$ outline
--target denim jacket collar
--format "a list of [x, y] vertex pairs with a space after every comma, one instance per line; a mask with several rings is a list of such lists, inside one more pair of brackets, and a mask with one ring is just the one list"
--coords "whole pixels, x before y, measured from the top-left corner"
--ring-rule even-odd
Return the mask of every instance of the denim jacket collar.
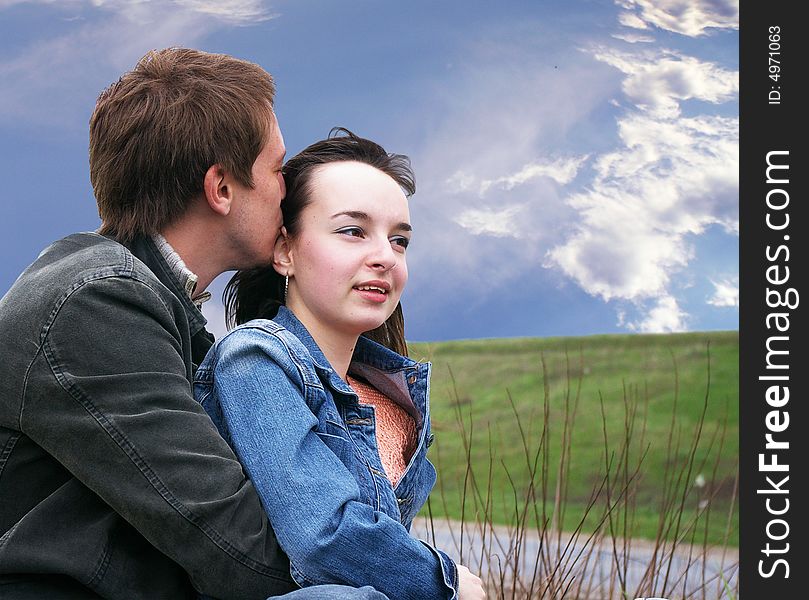
[[316, 368], [324, 373], [333, 373], [334, 371], [328, 360], [325, 356], [322, 351], [306, 328], [290, 309], [283, 305], [280, 306], [276, 315], [272, 320], [286, 329], [298, 338], [311, 356]]
[[[363, 336], [359, 336], [352, 359], [352, 364], [357, 363], [364, 364], [379, 369], [390, 371], [416, 367], [419, 363], [401, 355], [378, 343]], [[306, 328], [290, 309], [283, 305], [279, 307], [278, 312], [273, 321], [290, 331], [298, 338], [310, 353], [317, 367], [325, 371], [333, 371], [333, 369], [325, 356]], [[353, 369], [349, 367], [349, 373]]]
[[[430, 367], [429, 363], [420, 363], [403, 356], [368, 338], [360, 336], [357, 342], [351, 363], [348, 370], [350, 374], [362, 377], [410, 413], [421, 428], [422, 418], [421, 413], [414, 408], [411, 389], [417, 382], [426, 390]], [[350, 387], [334, 370], [320, 348], [300, 320], [286, 306], [280, 306], [273, 321], [295, 335], [311, 356], [315, 368], [332, 389], [356, 398], [356, 394]], [[408, 383], [406, 374], [410, 375]]]

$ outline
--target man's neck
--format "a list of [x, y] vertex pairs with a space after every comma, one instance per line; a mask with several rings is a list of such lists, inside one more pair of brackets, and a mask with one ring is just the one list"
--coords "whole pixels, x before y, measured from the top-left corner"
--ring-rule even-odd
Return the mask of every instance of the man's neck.
[[191, 236], [181, 229], [175, 228], [170, 228], [161, 232], [161, 236], [175, 253], [186, 269], [196, 277], [196, 285], [193, 293], [198, 295], [205, 291], [215, 277], [222, 273], [226, 269], [218, 269], [215, 259], [217, 253], [212, 244], [208, 242], [208, 236], [203, 232], [197, 232], [196, 236]]
[[155, 234], [152, 238], [155, 244], [171, 270], [179, 281], [181, 285], [188, 295], [193, 297], [198, 283], [198, 278], [185, 264], [180, 256], [162, 234]]
[[171, 270], [188, 296], [199, 306], [210, 298], [210, 293], [204, 290], [206, 289], [198, 285], [199, 279], [197, 275], [189, 269], [182, 258], [164, 236], [160, 234], [155, 234], [152, 238], [157, 248], [165, 260]]

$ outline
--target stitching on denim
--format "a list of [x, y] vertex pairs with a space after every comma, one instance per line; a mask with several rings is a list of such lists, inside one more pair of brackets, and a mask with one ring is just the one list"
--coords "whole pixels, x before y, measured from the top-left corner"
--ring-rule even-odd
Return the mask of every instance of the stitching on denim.
[[315, 585], [318, 583], [311, 579], [296, 565], [294, 565], [290, 560], [290, 575], [295, 583], [302, 588]]
[[[244, 554], [224, 539], [222, 535], [205, 520], [197, 516], [173, 495], [140, 455], [134, 445], [119, 431], [115, 427], [78, 386], [74, 385], [61, 371], [53, 354], [47, 343], [47, 335], [59, 310], [70, 295], [88, 282], [122, 275], [118, 273], [101, 276], [77, 283], [55, 308], [43, 329], [42, 351], [54, 376], [63, 389], [81, 405], [96, 421], [127, 456], [165, 501], [179, 514], [205, 534], [216, 546], [241, 563], [254, 571], [286, 581], [289, 574], [258, 562]], [[163, 306], [169, 308], [147, 282], [138, 277], [132, 276], [132, 279], [141, 283], [156, 296]]]
[[[140, 277], [134, 270], [134, 256], [127, 252], [124, 255], [124, 266], [108, 266], [97, 269], [87, 276], [76, 282], [65, 291], [62, 296], [58, 298], [40, 330], [40, 342], [36, 352], [26, 368], [19, 401], [18, 422], [18, 428], [22, 431], [22, 416], [25, 405], [25, 399], [27, 394], [29, 377], [39, 355], [44, 352], [44, 347], [51, 328], [62, 308], [78, 290], [89, 284], [117, 278], [132, 280], [142, 284], [154, 294], [168, 313], [170, 309], [150, 285], [154, 283], [147, 278]], [[50, 360], [45, 357], [52, 369], [53, 367]]]
[[381, 492], [378, 480], [377, 479], [377, 474], [385, 476], [378, 472], [370, 463], [364, 455], [362, 459], [369, 473], [374, 486], [375, 502], [376, 505], [373, 507], [375, 511], [381, 511]]
[[[292, 345], [299, 345], [301, 349], [306, 351], [305, 356], [311, 357], [308, 351], [298, 339], [290, 332], [284, 328], [280, 328], [279, 330], [272, 333], [273, 337], [280, 341], [284, 346], [290, 358], [296, 366], [300, 374], [305, 386], [309, 388], [324, 389], [323, 385], [314, 369], [310, 369], [298, 352], [293, 351]], [[314, 368], [314, 362], [312, 358], [312, 364]], [[291, 337], [288, 341], [287, 337]]]
[[22, 430], [22, 417], [30, 374], [41, 352], [51, 326], [63, 306], [76, 290], [91, 282], [114, 277], [132, 277], [134, 265], [133, 257], [129, 251], [123, 252], [124, 266], [116, 265], [110, 265], [96, 269], [82, 279], [73, 283], [56, 301], [51, 311], [45, 320], [40, 331], [40, 340], [36, 352], [26, 368], [20, 392], [18, 417], [18, 428]]
[[209, 387], [204, 387], [202, 392], [199, 398], [196, 397], [196, 394], [194, 394], [194, 399], [202, 406], [204, 406], [205, 401], [209, 399], [212, 395], [212, 391]]
[[[433, 555], [437, 557], [441, 569], [442, 577], [444, 584], [451, 588], [453, 592], [450, 600], [454, 600], [458, 598], [458, 587], [459, 583], [457, 565], [455, 562], [444, 553], [431, 544], [423, 540], [419, 540], [421, 543], [432, 551]], [[451, 568], [451, 584], [447, 580], [447, 566], [444, 559], [444, 557]]]
[[315, 431], [316, 435], [322, 438], [335, 439], [342, 441], [346, 443], [349, 443], [345, 438], [341, 436], [335, 435], [320, 431]]
[[22, 430], [22, 416], [24, 408], [30, 374], [37, 359], [42, 351], [42, 337], [36, 351], [36, 352], [33, 356], [25, 371], [22, 382], [19, 401], [19, 407], [17, 417], [17, 425], [18, 429]]
[[23, 434], [17, 432], [16, 434], [12, 434], [0, 453], [0, 478], [1, 480], [6, 465], [13, 450], [16, 444]]
[[[290, 359], [294, 364], [305, 387], [310, 387], [318, 389], [324, 389], [322, 383], [315, 372], [314, 373], [299, 355], [305, 353], [309, 357], [309, 353], [294, 334], [271, 320], [260, 320], [260, 322], [250, 322], [239, 327], [228, 333], [229, 336], [234, 332], [240, 330], [254, 330], [262, 332], [279, 342]], [[299, 348], [293, 348], [293, 346], [299, 346]]]
[[109, 540], [108, 540], [103, 550], [95, 571], [85, 585], [92, 589], [96, 589], [104, 576], [109, 566], [111, 558], [110, 557]]
[[167, 312], [171, 312], [170, 308], [163, 299], [152, 287], [154, 281], [143, 277], [133, 270], [134, 265], [131, 254], [125, 254], [127, 265], [123, 268], [117, 266], [98, 269], [88, 276], [76, 282], [64, 292], [62, 296], [55, 302], [54, 307], [46, 319], [40, 332], [40, 349], [44, 345], [50, 330], [60, 311], [74, 293], [86, 285], [93, 283], [98, 283], [108, 279], [120, 278], [130, 280], [141, 284], [151, 292]]
[[366, 469], [374, 487], [375, 505], [371, 505], [374, 510], [381, 511], [381, 495], [376, 477], [374, 475], [374, 469], [358, 443], [352, 434], [352, 429], [348, 424], [349, 420], [344, 413], [346, 407], [337, 407], [341, 419], [345, 424], [344, 429], [348, 435], [348, 440], [353, 448], [354, 453], [358, 460]]

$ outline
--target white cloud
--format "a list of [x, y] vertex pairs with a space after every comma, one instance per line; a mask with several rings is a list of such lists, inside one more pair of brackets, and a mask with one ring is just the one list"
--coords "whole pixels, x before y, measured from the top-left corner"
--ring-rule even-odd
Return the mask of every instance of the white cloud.
[[649, 28], [648, 24], [642, 19], [637, 15], [631, 12], [621, 12], [618, 17], [619, 23], [627, 27], [644, 30]]
[[[524, 43], [473, 46], [464, 51], [465, 60], [456, 62], [452, 71], [421, 87], [424, 106], [413, 106], [413, 129], [419, 140], [416, 150], [410, 152], [418, 182], [418, 192], [410, 204], [415, 236], [407, 254], [411, 272], [409, 303], [417, 312], [423, 298], [456, 297], [461, 288], [473, 298], [486, 298], [529, 272], [540, 272], [544, 252], [561, 237], [573, 211], [562, 202], [562, 190], [580, 175], [589, 157], [571, 149], [569, 132], [619, 88], [617, 74], [581, 52], [566, 58], [565, 69], [554, 69], [556, 57], [545, 52], [527, 52]], [[429, 120], [416, 116], [429, 113]]]
[[[676, 14], [676, 1], [645, 2], [626, 0], [619, 22], [630, 29], [609, 38], [609, 30], [573, 34], [538, 20], [495, 40], [490, 27], [462, 38], [466, 46], [436, 59], [439, 66], [451, 63], [453, 68], [407, 83], [415, 101], [389, 123], [395, 140], [415, 140], [409, 148], [420, 190], [411, 203], [415, 242], [408, 251], [413, 304], [449, 297], [468, 299], [521, 292], [539, 275], [571, 281], [590, 294], [624, 309], [629, 305], [649, 313], [625, 325], [636, 330], [676, 330], [689, 322], [677, 299], [677, 276], [696, 259], [694, 238], [715, 224], [738, 233], [738, 122], [722, 104], [738, 97], [738, 73], [676, 51], [647, 51], [655, 27], [672, 28], [663, 17]], [[225, 24], [245, 25], [272, 17], [261, 1], [141, 0], [0, 0], [0, 8], [36, 1], [81, 16], [66, 35], [38, 41], [16, 55], [0, 57], [0, 119], [32, 118], [60, 123], [66, 110], [89, 114], [95, 95], [148, 49], [173, 45], [193, 46]], [[589, 52], [571, 51], [587, 36], [594, 35], [628, 52], [603, 47]], [[690, 15], [722, 4], [686, 1], [679, 29], [688, 30]], [[205, 305], [213, 323], [222, 322], [221, 304]], [[710, 114], [699, 116], [700, 103], [711, 103]], [[93, 96], [73, 97], [72, 89], [89, 90]], [[700, 33], [707, 31], [718, 18], [709, 17]], [[540, 273], [542, 263], [554, 268]]]
[[23, 4], [54, 4], [59, 3], [65, 5], [76, 5], [84, 3], [86, 0], [0, 0], [0, 10]]
[[594, 56], [626, 73], [622, 87], [627, 101], [635, 105], [617, 119], [620, 146], [593, 159], [594, 178], [586, 190], [569, 195], [565, 202], [579, 214], [579, 220], [565, 241], [548, 250], [545, 264], [559, 269], [588, 293], [606, 300], [628, 301], [641, 308], [655, 303], [646, 317], [626, 325], [637, 331], [675, 331], [684, 328], [689, 321], [674, 297], [674, 278], [696, 258], [690, 240], [715, 224], [729, 233], [738, 235], [738, 118], [715, 116], [682, 117], [680, 106], [685, 99], [719, 103], [734, 99], [738, 91], [738, 74], [691, 57], [665, 52], [627, 53], [601, 48], [594, 51]]
[[654, 297], [666, 293], [673, 273], [685, 267], [693, 256], [693, 252], [680, 236], [651, 228], [643, 218], [635, 218], [632, 214], [632, 207], [621, 198], [614, 198], [610, 209], [599, 212], [598, 217], [604, 220], [602, 226], [587, 224], [563, 244], [549, 251], [546, 265], [559, 268], [589, 294], [600, 297], [606, 301], [617, 299], [630, 300]]
[[537, 161], [525, 165], [516, 173], [492, 179], [485, 179], [480, 184], [480, 194], [484, 194], [493, 186], [500, 187], [505, 190], [511, 190], [516, 187], [538, 177], [547, 177], [562, 185], [570, 183], [575, 177], [580, 167], [588, 157], [581, 157], [553, 160]]
[[502, 209], [491, 208], [477, 209], [468, 209], [462, 212], [454, 221], [474, 235], [489, 235], [497, 237], [520, 237], [520, 233], [518, 217], [524, 211], [524, 206], [512, 206]]
[[620, 70], [627, 75], [622, 86], [625, 95], [640, 109], [661, 117], [674, 118], [680, 114], [680, 102], [687, 100], [697, 100], [718, 104], [732, 99], [739, 93], [739, 72], [725, 70], [712, 63], [671, 51], [638, 53], [627, 53], [608, 48], [601, 48], [593, 51], [596, 58]]
[[449, 193], [462, 193], [470, 191], [479, 186], [476, 177], [472, 174], [462, 169], [457, 171], [445, 181], [445, 187]]
[[23, 4], [35, 4], [50, 5], [62, 10], [76, 11], [83, 8], [98, 9], [121, 15], [134, 22], [155, 22], [160, 15], [166, 12], [185, 11], [213, 16], [223, 21], [242, 25], [269, 19], [273, 16], [268, 10], [264, 0], [0, 0], [0, 10]]
[[548, 252], [548, 265], [559, 267], [589, 293], [608, 300], [617, 298], [631, 300], [658, 296], [667, 292], [673, 274], [686, 266], [693, 257], [685, 236], [702, 234], [709, 225], [720, 225], [730, 232], [738, 232], [738, 121], [714, 116], [661, 122], [644, 115], [632, 114], [619, 121], [619, 130], [624, 147], [597, 158], [595, 165], [597, 174], [589, 190], [569, 196], [566, 201], [581, 217], [570, 238]]
[[718, 307], [739, 307], [739, 287], [738, 278], [731, 278], [718, 281], [712, 281], [714, 288], [714, 293], [707, 301], [710, 305]]
[[274, 18], [275, 14], [269, 13], [265, 1], [261, 0], [175, 0], [175, 4], [193, 11], [213, 16], [223, 21], [241, 25], [245, 25]]
[[0, 77], [5, 82], [0, 91], [0, 119], [33, 121], [43, 125], [63, 126], [67, 123], [86, 122], [96, 95], [123, 71], [132, 67], [141, 56], [151, 49], [172, 46], [196, 46], [199, 41], [223, 25], [246, 25], [272, 17], [264, 3], [258, 0], [69, 0], [57, 3], [53, 0], [3, 0], [0, 9], [23, 3], [47, 4], [71, 19], [70, 27], [61, 34], [34, 41], [15, 56], [6, 56], [0, 59]]
[[681, 310], [676, 299], [671, 296], [665, 296], [658, 299], [656, 303], [642, 320], [626, 324], [629, 329], [643, 333], [669, 333], [687, 331], [689, 316]]
[[[524, 67], [479, 64], [469, 86], [442, 80], [442, 91], [450, 98], [464, 97], [463, 109], [455, 102], [447, 120], [430, 132], [428, 150], [415, 158], [421, 187], [412, 211], [416, 220], [427, 211], [429, 223], [420, 223], [412, 256], [413, 273], [441, 271], [429, 293], [438, 294], [437, 285], [450, 289], [507, 289], [541, 264], [588, 293], [634, 315], [623, 324], [633, 331], [681, 331], [693, 320], [681, 307], [679, 289], [690, 265], [697, 260], [695, 239], [717, 225], [730, 234], [738, 234], [738, 120], [729, 109], [711, 107], [710, 114], [699, 114], [700, 103], [719, 105], [737, 100], [739, 73], [676, 51], [638, 48], [632, 52], [602, 47], [583, 53], [614, 69], [564, 74], [523, 61]], [[617, 133], [617, 144], [598, 153], [569, 150], [563, 145], [570, 129], [586, 121], [587, 112], [597, 105], [615, 107], [616, 117], [606, 129]], [[427, 249], [419, 244], [422, 235], [431, 241]], [[507, 98], [495, 92], [509, 86]], [[684, 117], [683, 103], [689, 102], [689, 116]], [[621, 78], [608, 79], [610, 70]], [[526, 163], [524, 156], [540, 157]], [[446, 227], [447, 220], [460, 228]], [[580, 86], [586, 78], [593, 84]]]
[[612, 37], [632, 44], [637, 43], [652, 43], [655, 41], [654, 37], [632, 33], [614, 33]]
[[649, 25], [691, 37], [706, 35], [710, 29], [739, 29], [739, 0], [616, 0], [616, 4], [626, 9], [619, 17], [620, 22], [628, 27], [645, 28]]
[[577, 157], [538, 159], [523, 166], [513, 173], [493, 178], [478, 178], [469, 170], [463, 168], [458, 170], [445, 180], [445, 189], [451, 193], [463, 193], [475, 190], [482, 199], [492, 188], [508, 191], [538, 178], [544, 177], [553, 181], [560, 185], [568, 185], [576, 176], [580, 168], [589, 157], [585, 155]]

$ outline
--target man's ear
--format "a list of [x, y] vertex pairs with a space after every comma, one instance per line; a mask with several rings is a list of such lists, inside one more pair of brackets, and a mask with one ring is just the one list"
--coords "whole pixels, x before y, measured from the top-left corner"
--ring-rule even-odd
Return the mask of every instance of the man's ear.
[[293, 275], [293, 261], [289, 237], [285, 226], [282, 226], [279, 235], [276, 240], [273, 255], [273, 267], [280, 275]]
[[229, 183], [229, 179], [226, 172], [222, 166], [218, 164], [213, 164], [207, 171], [204, 178], [203, 188], [205, 197], [208, 204], [211, 209], [218, 214], [225, 216], [229, 214], [233, 198], [233, 187]]

